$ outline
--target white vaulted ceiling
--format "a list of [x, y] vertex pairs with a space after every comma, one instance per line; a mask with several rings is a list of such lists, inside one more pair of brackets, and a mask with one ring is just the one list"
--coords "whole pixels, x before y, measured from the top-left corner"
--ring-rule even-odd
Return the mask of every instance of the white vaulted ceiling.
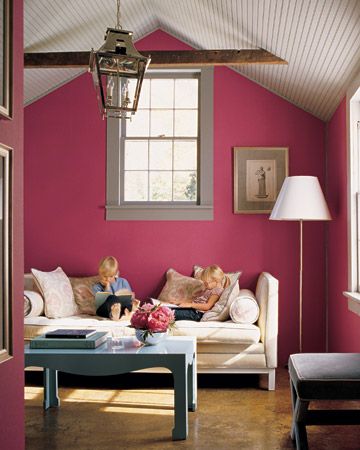
[[[235, 70], [324, 120], [329, 120], [344, 95], [350, 81], [360, 69], [360, 0], [121, 0], [121, 23], [124, 29], [132, 30], [136, 40], [159, 28], [186, 42], [196, 49], [222, 49], [263, 48], [288, 61], [288, 66], [275, 65], [237, 66]], [[106, 27], [115, 25], [116, 0], [25, 0], [25, 44], [25, 52], [69, 51], [84, 50], [101, 47]], [[25, 69], [25, 104], [29, 104], [83, 72], [75, 69]]]

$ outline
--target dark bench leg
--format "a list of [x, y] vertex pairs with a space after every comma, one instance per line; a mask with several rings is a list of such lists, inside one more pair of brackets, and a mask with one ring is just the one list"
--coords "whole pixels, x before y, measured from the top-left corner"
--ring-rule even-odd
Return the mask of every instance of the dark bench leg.
[[308, 401], [304, 401], [299, 398], [291, 380], [290, 381], [291, 394], [292, 404], [293, 416], [290, 436], [292, 440], [296, 439], [296, 450], [308, 450], [307, 434], [306, 429], [305, 423], [305, 419], [308, 408], [309, 403]]

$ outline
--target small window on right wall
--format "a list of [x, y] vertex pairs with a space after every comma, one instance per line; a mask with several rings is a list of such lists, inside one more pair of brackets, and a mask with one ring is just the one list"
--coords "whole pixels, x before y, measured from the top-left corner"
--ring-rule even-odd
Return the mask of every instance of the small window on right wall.
[[360, 315], [360, 76], [354, 82], [348, 91], [347, 96], [348, 136], [348, 219], [348, 271], [349, 275], [348, 284], [348, 290], [345, 294], [348, 299], [348, 306], [351, 311]]

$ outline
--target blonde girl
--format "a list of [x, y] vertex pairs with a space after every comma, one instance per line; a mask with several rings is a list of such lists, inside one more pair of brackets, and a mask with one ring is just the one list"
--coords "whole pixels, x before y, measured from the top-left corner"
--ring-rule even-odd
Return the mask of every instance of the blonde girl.
[[100, 259], [98, 270], [100, 281], [93, 286], [93, 290], [94, 294], [101, 292], [107, 292], [111, 294], [106, 299], [97, 309], [96, 314], [101, 317], [109, 318], [113, 320], [119, 320], [121, 316], [130, 314], [132, 307], [132, 302], [128, 300], [125, 300], [117, 296], [117, 294], [133, 293], [130, 285], [126, 279], [119, 277], [119, 265], [117, 259], [111, 255]]
[[223, 287], [223, 283], [225, 275], [222, 269], [217, 265], [211, 265], [202, 270], [199, 278], [203, 281], [205, 289], [201, 294], [201, 295], [195, 298], [190, 302], [180, 302], [175, 311], [175, 320], [187, 320], [200, 321], [205, 311], [212, 309], [215, 304], [219, 299], [224, 289]]

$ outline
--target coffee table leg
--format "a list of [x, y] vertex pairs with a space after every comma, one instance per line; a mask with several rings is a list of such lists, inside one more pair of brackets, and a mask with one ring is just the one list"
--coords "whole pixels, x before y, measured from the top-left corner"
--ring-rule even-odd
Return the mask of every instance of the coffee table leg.
[[196, 354], [194, 354], [194, 357], [192, 362], [193, 363], [188, 366], [188, 410], [193, 412], [196, 411], [197, 405], [197, 377]]
[[58, 396], [58, 371], [52, 369], [44, 368], [44, 399], [43, 406], [45, 410], [51, 407], [56, 407], [60, 406], [60, 400]]
[[188, 410], [187, 412], [188, 404], [188, 388], [187, 384], [188, 374], [186, 363], [172, 369], [174, 381], [174, 398], [175, 396], [174, 419], [175, 425], [172, 432], [172, 436], [173, 440], [182, 440], [187, 438], [188, 430]]

